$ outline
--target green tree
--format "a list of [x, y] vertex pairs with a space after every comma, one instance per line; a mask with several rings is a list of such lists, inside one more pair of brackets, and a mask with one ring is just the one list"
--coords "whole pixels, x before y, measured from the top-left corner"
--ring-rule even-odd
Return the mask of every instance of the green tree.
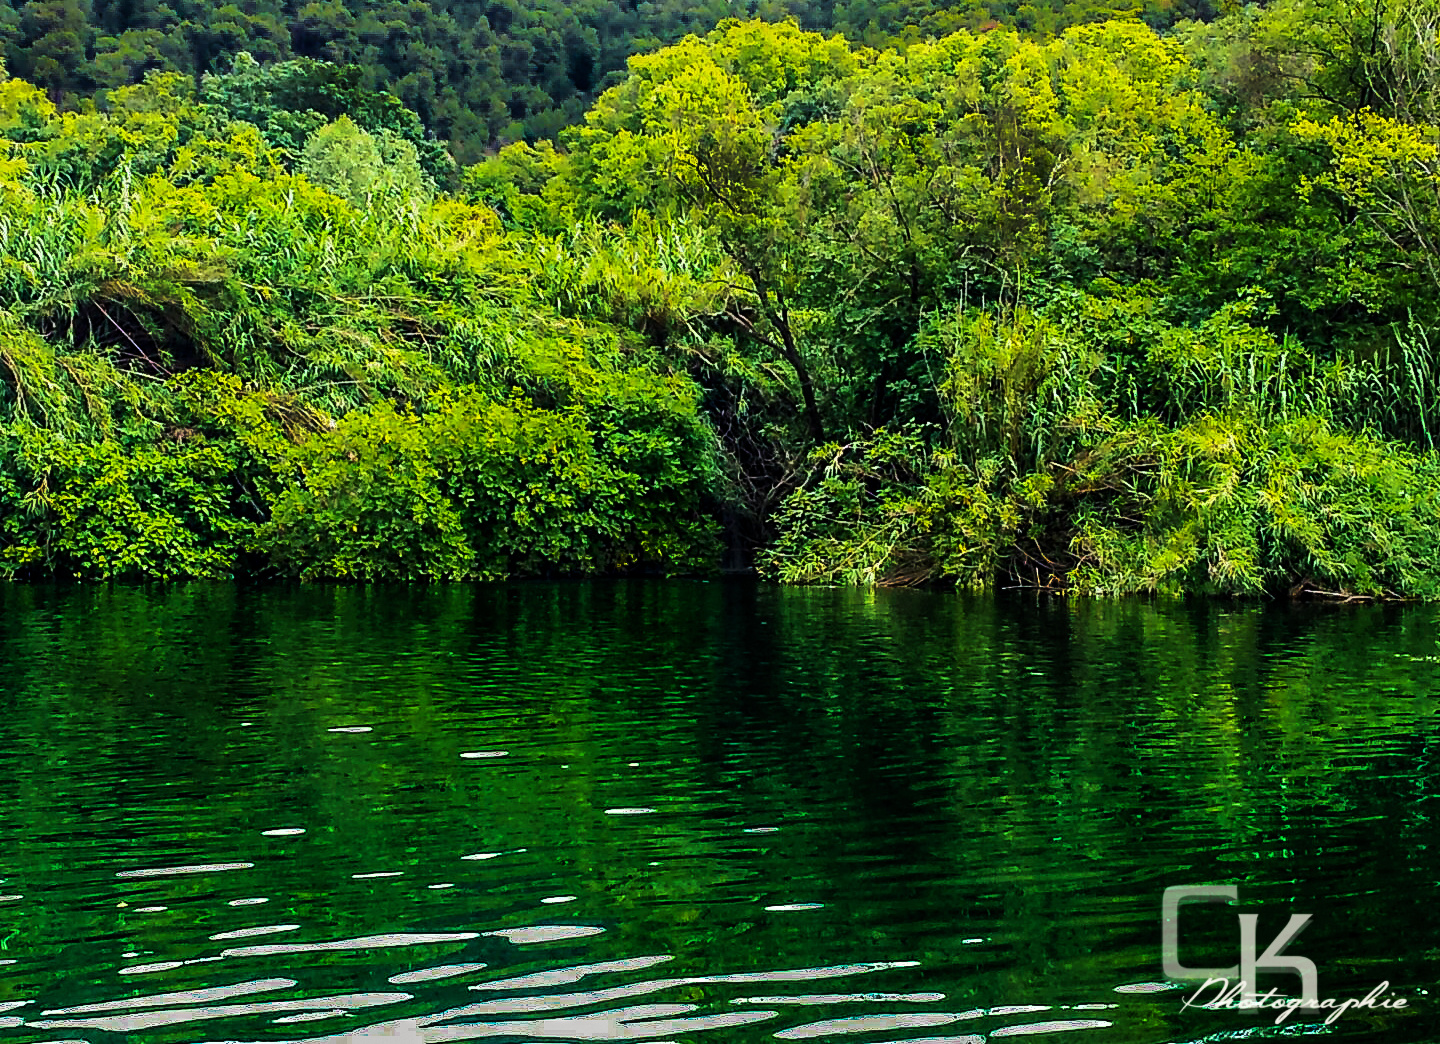
[[365, 87], [361, 68], [301, 58], [264, 67], [246, 53], [236, 55], [227, 73], [206, 75], [200, 93], [200, 100], [225, 112], [230, 118], [255, 124], [272, 145], [297, 160], [311, 135], [323, 125], [344, 117], [371, 134], [386, 134], [410, 144], [427, 175], [438, 184], [448, 186], [453, 180], [454, 164], [441, 145], [428, 137], [418, 117], [394, 95]]
[[85, 5], [77, 0], [29, 0], [20, 10], [20, 34], [7, 64], [17, 73], [48, 89], [56, 99], [87, 86], [80, 78], [93, 32]]
[[377, 136], [364, 131], [346, 116], [313, 132], [302, 153], [299, 170], [314, 183], [330, 190], [361, 209], [383, 202], [392, 205], [411, 205], [428, 199], [434, 189], [420, 168], [414, 145], [385, 130]]

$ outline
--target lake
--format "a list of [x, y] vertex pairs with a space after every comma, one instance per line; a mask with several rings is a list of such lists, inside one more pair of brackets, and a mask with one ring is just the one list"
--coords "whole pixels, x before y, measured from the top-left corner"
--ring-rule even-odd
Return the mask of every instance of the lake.
[[[1440, 731], [1436, 715], [1440, 609], [1411, 606], [1250, 606], [1216, 602], [1089, 602], [925, 592], [779, 588], [740, 582], [632, 582], [447, 587], [0, 588], [0, 1041], [675, 1041], [1033, 1041], [1158, 1044], [1320, 1034], [1346, 1040], [1420, 1042], [1440, 1039], [1433, 997], [1440, 961]], [[1239, 903], [1183, 906], [1178, 958], [1189, 967], [1237, 965], [1243, 916], [1255, 915], [1261, 951], [1299, 913], [1313, 918], [1286, 952], [1315, 962], [1322, 998], [1403, 997], [1407, 1006], [1290, 1015], [1184, 1008], [1200, 982], [1177, 982], [1162, 968], [1161, 900], [1167, 886], [1236, 885]], [[1268, 971], [1260, 985], [1297, 993], [1297, 976]]]

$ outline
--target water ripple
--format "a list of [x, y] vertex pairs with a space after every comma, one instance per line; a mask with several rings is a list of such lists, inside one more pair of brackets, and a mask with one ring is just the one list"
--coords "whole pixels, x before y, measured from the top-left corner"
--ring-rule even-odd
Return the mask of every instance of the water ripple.
[[500, 937], [516, 945], [581, 938], [601, 934], [605, 931], [604, 927], [580, 925], [539, 925], [496, 930], [482, 933], [487, 936]]
[[1041, 1034], [1076, 1030], [1112, 1027], [1113, 1023], [1102, 1020], [1059, 1020], [1048, 1022], [1007, 1026], [991, 1031], [990, 1037], [1002, 1037]]
[[301, 926], [297, 924], [282, 924], [278, 925], [259, 926], [218, 933], [210, 935], [209, 939], [213, 941], [233, 940], [288, 932], [298, 930]]
[[806, 1039], [823, 1036], [876, 1032], [887, 1030], [934, 1027], [950, 1024], [966, 1018], [964, 1014], [936, 1013], [901, 1013], [897, 1014], [854, 1016], [819, 1021], [779, 1031], [773, 1035], [780, 1039]]
[[642, 970], [674, 959], [673, 955], [655, 955], [541, 971], [536, 973], [472, 985], [470, 989], [475, 991], [535, 989], [559, 985], [571, 984], [591, 975]]
[[315, 1009], [341, 1009], [346, 1011], [398, 1003], [412, 999], [413, 995], [406, 993], [359, 993], [301, 1000], [289, 1000], [166, 1010], [91, 1019], [43, 1020], [27, 1024], [36, 1029], [94, 1029], [106, 1032], [127, 1033], [198, 1021], [249, 1015], [259, 1015]]
[[143, 878], [230, 871], [254, 868], [255, 864], [250, 862], [232, 862], [227, 863], [192, 865], [163, 868], [145, 869], [122, 871], [115, 873], [115, 877], [127, 879]]
[[[482, 970], [489, 966], [484, 963], [473, 963], [469, 964], [459, 964], [445, 965], [411, 971], [390, 976], [387, 981], [396, 985], [426, 982], [449, 978]], [[471, 989], [481, 988], [473, 985]]]
[[[1308, 615], [1237, 606], [1015, 602], [887, 591], [780, 591], [751, 585], [618, 583], [511, 587], [98, 590], [54, 593], [0, 586], [0, 777], [12, 782], [0, 807], [10, 853], [0, 872], [0, 1044], [86, 1039], [364, 1042], [814, 1040], [957, 1044], [1018, 1039], [1144, 1044], [1278, 1035], [1220, 1013], [1181, 1013], [1178, 984], [1156, 981], [1159, 894], [1169, 885], [1247, 877], [1243, 899], [1270, 916], [1311, 907], [1345, 957], [1311, 945], [1328, 981], [1371, 973], [1417, 1001], [1440, 970], [1437, 914], [1412, 902], [1417, 882], [1432, 881], [1440, 673], [1422, 660], [1440, 646], [1440, 616], [1403, 607]], [[1347, 1031], [1399, 1044], [1430, 1044], [1427, 1018], [1372, 1011]], [[1219, 937], [1233, 950], [1233, 912]]]
[[87, 1014], [180, 1004], [202, 1004], [254, 994], [295, 987], [298, 983], [295, 979], [273, 978], [238, 983], [233, 985], [158, 994], [59, 1009], [42, 1011], [43, 1016]]
[[221, 957], [232, 958], [372, 949], [467, 941], [479, 937], [479, 933], [469, 932], [451, 933], [393, 933], [316, 943], [279, 943], [226, 949], [222, 952]]

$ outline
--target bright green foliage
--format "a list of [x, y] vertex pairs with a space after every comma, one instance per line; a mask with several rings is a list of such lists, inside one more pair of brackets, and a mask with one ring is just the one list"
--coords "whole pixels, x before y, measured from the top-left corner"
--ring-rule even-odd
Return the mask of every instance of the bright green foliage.
[[[271, 520], [260, 530], [259, 543], [281, 567], [311, 579], [493, 579], [537, 573], [593, 573], [645, 566], [672, 572], [705, 570], [715, 551], [710, 524], [702, 512], [695, 469], [703, 460], [703, 437], [679, 401], [655, 414], [648, 397], [599, 420], [599, 430], [590, 430], [584, 409], [540, 410], [520, 400], [502, 404], [471, 392], [422, 417], [398, 412], [387, 404], [348, 415], [334, 431], [309, 439], [292, 453], [301, 477], [278, 495]], [[646, 429], [620, 426], [616, 421], [637, 422], [636, 406], [663, 426]], [[619, 394], [643, 389], [616, 387]]]
[[1014, 474], [1030, 469], [1040, 462], [1064, 456], [1067, 429], [1083, 413], [1101, 363], [1101, 354], [1087, 346], [1079, 346], [1052, 322], [1030, 314], [1019, 314], [1006, 321], [988, 313], [961, 313], [926, 332], [924, 345], [948, 361], [943, 391], [955, 447], [961, 459], [977, 472], [987, 469], [986, 462], [1003, 461]]
[[214, 578], [230, 577], [246, 525], [231, 512], [228, 458], [219, 448], [180, 437], [156, 444], [129, 447], [117, 441], [77, 442], [22, 422], [0, 429], [0, 575], [7, 577], [54, 577], [83, 579]]
[[463, 173], [461, 191], [464, 196], [493, 208], [512, 226], [557, 231], [565, 225], [571, 216], [564, 200], [557, 199], [553, 190], [560, 188], [554, 177], [562, 168], [564, 161], [551, 142], [543, 141], [534, 146], [521, 142], [505, 146], [495, 155], [467, 168]]
[[272, 146], [291, 158], [299, 158], [312, 134], [325, 125], [342, 119], [352, 121], [361, 129], [390, 144], [385, 147], [420, 164], [428, 178], [448, 187], [453, 175], [453, 163], [442, 146], [426, 134], [420, 119], [394, 95], [368, 86], [362, 68], [304, 59], [262, 66], [246, 51], [234, 56], [226, 73], [207, 73], [202, 82], [199, 100], [224, 112], [231, 119], [247, 122], [257, 127]]
[[[684, 212], [711, 227], [746, 285], [732, 313], [757, 365], [786, 364], [811, 440], [854, 419], [873, 425], [940, 420], [934, 365], [915, 338], [925, 314], [959, 300], [1018, 303], [1032, 289], [1057, 279], [1083, 284], [1101, 274], [1128, 280], [1174, 263], [1152, 258], [1156, 244], [1186, 236], [1192, 216], [1211, 208], [1237, 149], [1188, 83], [1184, 51], [1139, 24], [1084, 26], [1046, 43], [999, 30], [981, 36], [964, 32], [890, 52], [852, 51], [844, 42], [784, 26], [726, 23], [710, 35], [633, 62], [630, 79], [605, 94], [567, 141], [572, 151], [565, 179], [582, 208], [625, 220], [639, 209]], [[829, 405], [815, 388], [824, 378], [835, 396]]]
[[1292, 130], [1301, 141], [1329, 148], [1332, 159], [1323, 173], [1306, 180], [1306, 187], [1314, 191], [1331, 190], [1360, 212], [1384, 240], [1391, 259], [1429, 283], [1418, 293], [1440, 294], [1440, 133], [1435, 125], [1415, 125], [1366, 110], [1349, 117], [1334, 116], [1324, 123], [1308, 117], [1298, 120]]
[[[10, 70], [70, 104], [94, 91], [137, 83], [152, 71], [175, 72], [196, 83], [230, 75], [231, 63], [242, 54], [276, 70], [278, 109], [264, 102], [250, 116], [230, 108], [232, 117], [254, 122], [276, 146], [296, 155], [310, 131], [346, 112], [371, 134], [381, 130], [350, 103], [360, 95], [391, 94], [464, 162], [477, 161], [487, 149], [518, 140], [544, 139], [579, 121], [597, 93], [624, 77], [627, 59], [708, 30], [726, 18], [794, 19], [807, 29], [837, 30], [853, 41], [877, 46], [1001, 24], [1049, 36], [1075, 24], [1138, 16], [1157, 26], [1216, 13], [1210, 0], [963, 0], [959, 2], [847, 0], [812, 4], [794, 0], [649, 0], [645, 3], [603, 3], [598, 0], [417, 0], [402, 4], [372, 0], [313, 0], [309, 2], [190, 0], [178, 5], [149, 0], [31, 0], [2, 8], [0, 29]], [[446, 180], [421, 143], [429, 142], [442, 160], [444, 147], [385, 123], [420, 147], [422, 167], [441, 185]]]
[[[764, 573], [790, 581], [1036, 586], [1069, 591], [1436, 597], [1436, 436], [1440, 431], [1440, 179], [1435, 6], [1382, 3], [1357, 14], [1328, 0], [1283, 0], [1161, 35], [1141, 21], [1074, 6], [1009, 12], [1037, 33], [983, 25], [981, 9], [905, 7], [864, 15], [956, 30], [871, 49], [791, 23], [722, 21], [710, 32], [634, 58], [559, 142], [511, 143], [455, 178], [422, 124], [503, 137], [577, 120], [581, 93], [545, 72], [556, 94], [481, 96], [316, 61], [215, 63], [228, 46], [194, 29], [199, 84], [165, 72], [68, 113], [26, 83], [0, 82], [0, 425], [114, 467], [127, 490], [148, 470], [174, 466], [225, 504], [216, 563], [195, 563], [182, 543], [109, 571], [159, 576], [234, 571], [345, 579], [468, 579], [713, 566], [715, 519], [724, 519], [733, 561], [755, 546]], [[334, 59], [371, 46], [373, 24], [339, 6], [310, 5], [298, 41]], [[606, 45], [578, 11], [546, 12], [590, 92]], [[132, 499], [178, 534], [200, 532], [189, 491], [174, 502]], [[27, 570], [103, 574], [45, 551]], [[14, 464], [17, 498], [32, 497], [39, 479]], [[68, 69], [63, 17], [46, 53]], [[430, 48], [453, 30], [426, 23]]]
[[283, 570], [314, 578], [364, 579], [465, 579], [472, 575], [471, 554], [458, 516], [438, 487], [439, 475], [428, 455], [421, 425], [399, 415], [388, 404], [371, 411], [361, 411], [346, 417], [333, 436], [309, 440], [297, 455], [302, 484], [284, 490], [277, 499], [271, 521], [261, 533], [263, 543]]
[[[1073, 494], [1081, 499], [1071, 551], [1077, 557], [1070, 578], [1077, 590], [1104, 593], [1152, 590], [1255, 594], [1291, 587], [1343, 594], [1440, 597], [1440, 468], [1433, 456], [1421, 456], [1370, 437], [1337, 431], [1320, 416], [1267, 424], [1255, 415], [1237, 413], [1226, 416], [1204, 414], [1179, 429], [1167, 430], [1153, 423], [1132, 424], [1103, 441], [1075, 474]], [[1091, 490], [1105, 491], [1093, 501]]]
[[[113, 112], [62, 116], [21, 86], [2, 89], [28, 133], [0, 163], [0, 411], [9, 445], [0, 467], [10, 505], [5, 567], [12, 575], [161, 578], [254, 572], [319, 578], [442, 579], [708, 568], [714, 557], [709, 510], [720, 481], [713, 436], [698, 414], [696, 387], [652, 356], [647, 331], [689, 322], [691, 302], [709, 292], [700, 274], [662, 276], [702, 247], [661, 229], [623, 234], [598, 228], [574, 241], [502, 236], [499, 218], [486, 206], [433, 197], [410, 143], [387, 130], [371, 135], [345, 116], [313, 133], [296, 175], [248, 124], [227, 124], [164, 78], [123, 93]], [[659, 280], [624, 278], [629, 259], [648, 252]], [[55, 157], [69, 157], [66, 176], [54, 178]]]
[[[1046, 41], [996, 29], [870, 52], [791, 27], [732, 23], [641, 60], [565, 140], [571, 152], [528, 194], [625, 222], [645, 212], [679, 216], [710, 231], [734, 274], [706, 324], [686, 332], [757, 516], [771, 511], [774, 491], [793, 490], [770, 520], [779, 535], [762, 568], [789, 580], [1016, 582], [1101, 591], [1202, 589], [1246, 594], [1295, 586], [1346, 593], [1429, 594], [1428, 460], [1385, 439], [1432, 450], [1437, 386], [1429, 333], [1436, 321], [1436, 126], [1426, 122], [1428, 22], [1383, 13], [1366, 91], [1385, 79], [1388, 114], [1319, 105], [1285, 83], [1338, 84], [1351, 38], [1342, 33], [1272, 82], [1237, 84], [1235, 67], [1274, 48], [1302, 5], [1278, 5], [1272, 13], [1236, 15], [1219, 34], [1166, 39], [1134, 21], [1081, 25]], [[1217, 416], [1254, 436], [1230, 463], [1249, 489], [1271, 488], [1271, 502], [1230, 506], [1186, 467], [1214, 470], [1199, 434]], [[1145, 431], [1151, 440], [1136, 467], [1179, 476], [1156, 492], [1110, 479], [1091, 489], [1077, 478]], [[1151, 560], [1134, 549], [1177, 541], [1194, 553]], [[1348, 511], [1353, 497], [1388, 506], [1369, 516]], [[1129, 541], [1130, 552], [1101, 560], [1095, 548]], [[1279, 462], [1248, 471], [1238, 461], [1251, 455]], [[1315, 494], [1292, 474], [1322, 476]], [[1409, 482], [1414, 501], [1390, 496]]]
[[1268, 423], [1252, 414], [1204, 415], [1175, 430], [1152, 420], [1127, 424], [1099, 438], [1070, 466], [1052, 464], [1007, 483], [999, 480], [994, 457], [977, 471], [898, 436], [882, 436], [870, 444], [819, 451], [810, 484], [789, 496], [777, 519], [783, 535], [761, 561], [765, 572], [790, 582], [901, 583], [941, 580], [982, 588], [1007, 571], [1017, 581], [1058, 582], [1085, 593], [1186, 592], [1249, 595], [1295, 590], [1347, 595], [1440, 597], [1440, 464], [1372, 437], [1338, 432], [1319, 416]]
[[339, 195], [358, 209], [387, 205], [412, 205], [427, 199], [433, 190], [419, 166], [414, 145], [387, 132], [375, 136], [358, 127], [345, 115], [338, 120], [318, 129], [309, 138], [302, 153], [299, 170], [314, 183]]

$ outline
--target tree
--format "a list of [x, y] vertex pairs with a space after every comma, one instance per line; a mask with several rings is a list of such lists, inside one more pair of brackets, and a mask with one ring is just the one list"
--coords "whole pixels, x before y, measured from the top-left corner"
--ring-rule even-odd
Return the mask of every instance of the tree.
[[227, 73], [207, 75], [203, 81], [199, 99], [224, 111], [230, 118], [255, 124], [273, 146], [297, 160], [311, 135], [322, 126], [343, 117], [370, 134], [387, 134], [411, 144], [424, 171], [437, 185], [449, 186], [454, 180], [454, 164], [442, 146], [427, 135], [418, 117], [393, 94], [364, 87], [362, 69], [308, 59], [297, 59], [268, 66], [259, 65], [248, 53], [236, 55]]
[[366, 209], [377, 203], [402, 205], [428, 199], [434, 188], [421, 169], [412, 144], [388, 131], [373, 135], [362, 129], [345, 115], [312, 134], [303, 151], [299, 168], [311, 181], [346, 199], [359, 209]]
[[55, 99], [84, 86], [78, 75], [85, 62], [92, 31], [85, 6], [80, 0], [30, 0], [20, 11], [20, 37], [10, 57], [10, 67], [19, 75], [49, 90]]
[[800, 270], [796, 253], [800, 232], [787, 211], [786, 180], [790, 161], [775, 150], [775, 136], [783, 100], [794, 90], [815, 89], [853, 67], [854, 59], [844, 41], [802, 32], [794, 25], [724, 23], [705, 41], [694, 39], [632, 62], [630, 79], [602, 95], [586, 122], [567, 139], [575, 155], [573, 170], [579, 191], [593, 208], [616, 215], [684, 206], [710, 224], [748, 283], [749, 297], [729, 315], [740, 335], [780, 357], [793, 371], [810, 440], [823, 441], [825, 430], [810, 359], [792, 305]]

